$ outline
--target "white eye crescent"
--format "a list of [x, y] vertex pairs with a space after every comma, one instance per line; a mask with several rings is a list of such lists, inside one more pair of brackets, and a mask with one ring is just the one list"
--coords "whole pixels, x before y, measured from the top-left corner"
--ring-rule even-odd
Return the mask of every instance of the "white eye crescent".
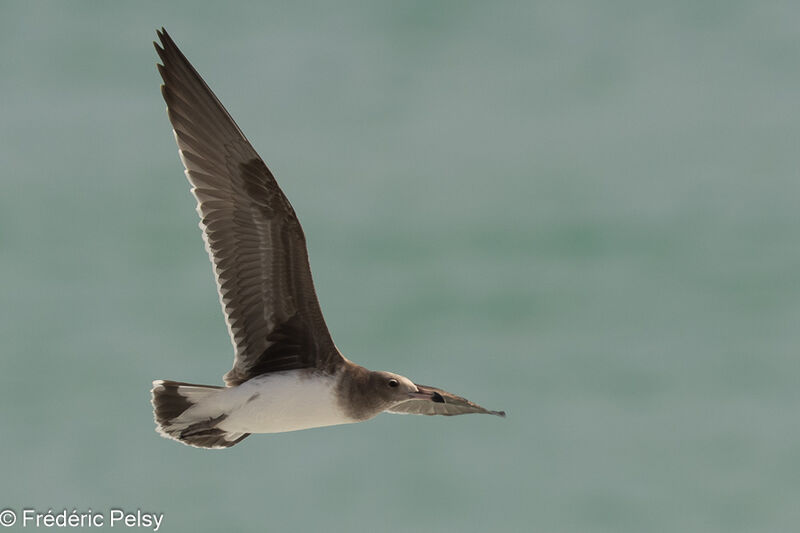
[[399, 382], [395, 379], [393, 378], [388, 381], [388, 386], [392, 388], [394, 388], [398, 386], [399, 384]]

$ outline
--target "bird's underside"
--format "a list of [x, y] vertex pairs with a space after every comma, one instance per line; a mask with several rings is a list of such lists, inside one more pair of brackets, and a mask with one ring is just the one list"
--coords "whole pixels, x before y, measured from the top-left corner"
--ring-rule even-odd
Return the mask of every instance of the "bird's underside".
[[328, 331], [314, 289], [303, 230], [292, 207], [270, 171], [214, 94], [163, 29], [155, 46], [161, 60], [158, 69], [163, 79], [162, 93], [191, 190], [196, 199], [202, 233], [211, 262], [226, 323], [235, 351], [234, 365], [224, 377], [226, 388], [167, 381], [154, 381], [152, 400], [158, 430], [162, 435], [194, 446], [212, 448], [229, 447], [254, 432], [278, 432], [365, 420], [381, 412], [433, 415], [483, 413], [504, 416], [503, 412], [487, 410], [463, 398], [432, 387], [418, 385], [396, 374], [371, 372], [347, 360], [338, 352]]

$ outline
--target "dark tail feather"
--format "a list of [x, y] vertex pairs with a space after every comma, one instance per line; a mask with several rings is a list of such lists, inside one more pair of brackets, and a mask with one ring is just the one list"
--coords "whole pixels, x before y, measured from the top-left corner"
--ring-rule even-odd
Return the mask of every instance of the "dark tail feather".
[[151, 393], [151, 402], [153, 406], [157, 432], [164, 437], [172, 439], [194, 447], [207, 448], [226, 448], [234, 445], [247, 437], [250, 433], [229, 433], [215, 426], [228, 416], [223, 413], [213, 418], [204, 414], [192, 415], [186, 412], [189, 408], [212, 397], [220, 391], [223, 387], [200, 385], [164, 380], [153, 381]]

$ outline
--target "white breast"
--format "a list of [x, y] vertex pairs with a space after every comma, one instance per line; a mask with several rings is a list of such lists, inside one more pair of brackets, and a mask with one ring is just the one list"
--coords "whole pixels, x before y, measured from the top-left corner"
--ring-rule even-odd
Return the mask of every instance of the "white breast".
[[254, 433], [276, 433], [355, 422], [342, 411], [335, 396], [336, 378], [317, 374], [310, 374], [302, 369], [268, 374], [251, 380], [231, 389], [226, 389], [219, 399], [222, 407], [228, 416], [219, 424], [219, 428], [229, 432]]

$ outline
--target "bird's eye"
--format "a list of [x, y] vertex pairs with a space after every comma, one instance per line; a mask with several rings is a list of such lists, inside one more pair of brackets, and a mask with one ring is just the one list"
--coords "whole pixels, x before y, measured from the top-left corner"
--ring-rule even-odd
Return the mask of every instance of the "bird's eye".
[[397, 387], [399, 383], [398, 382], [396, 379], [393, 378], [388, 381], [388, 386], [392, 388], [393, 388]]

